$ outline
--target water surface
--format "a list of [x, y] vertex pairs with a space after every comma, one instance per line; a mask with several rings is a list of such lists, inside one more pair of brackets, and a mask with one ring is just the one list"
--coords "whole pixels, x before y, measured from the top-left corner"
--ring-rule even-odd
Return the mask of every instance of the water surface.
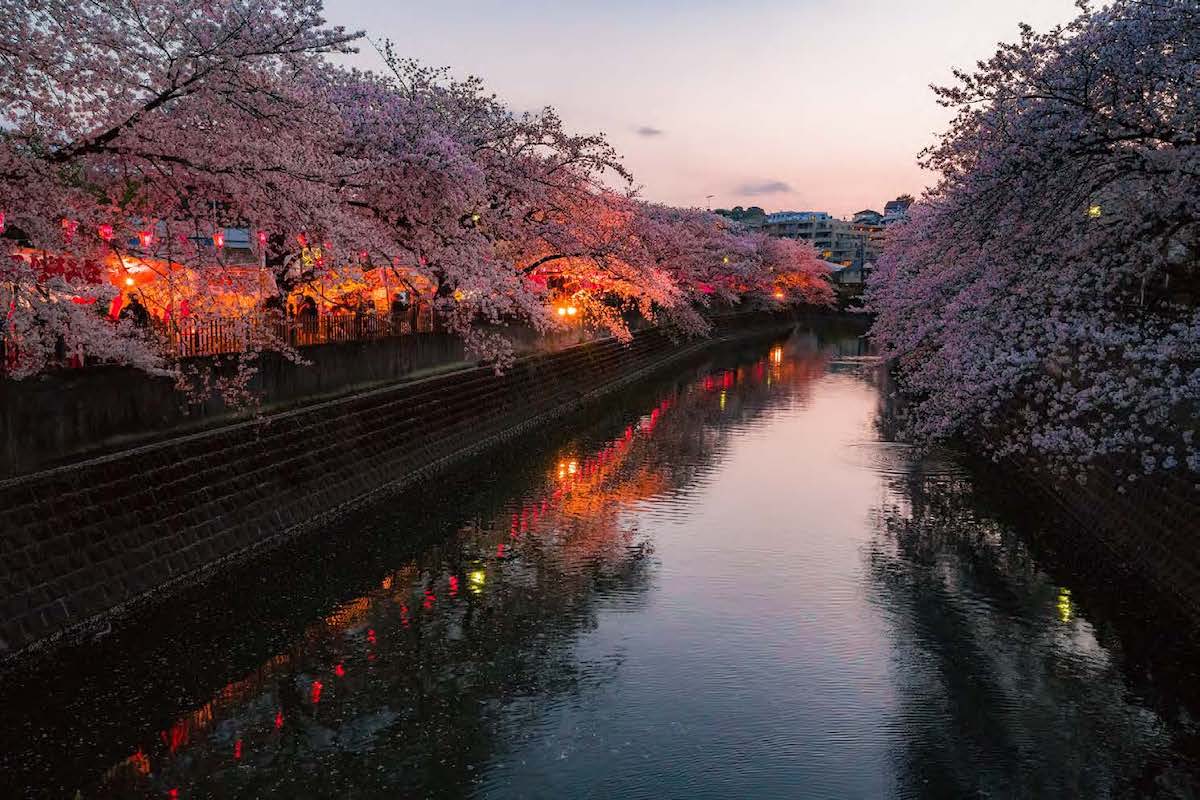
[[419, 487], [126, 620], [105, 636], [7, 680], [1, 690], [0, 781], [4, 796], [105, 798], [642, 797], [1192, 797], [1197, 789], [1194, 675], [1172, 619], [1135, 590], [1113, 589], [1114, 571], [1084, 539], [1045, 529], [1018, 512], [1022, 500], [972, 475], [948, 455], [923, 456], [881, 438], [881, 374], [854, 333], [803, 332], [785, 341], [713, 355], [432, 484]]

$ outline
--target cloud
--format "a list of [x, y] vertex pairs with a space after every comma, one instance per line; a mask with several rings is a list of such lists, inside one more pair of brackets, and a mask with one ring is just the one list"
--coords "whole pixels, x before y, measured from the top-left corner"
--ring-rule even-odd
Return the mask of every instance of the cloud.
[[655, 137], [664, 135], [666, 132], [656, 127], [645, 125], [634, 128], [637, 135], [644, 137]]
[[794, 190], [788, 183], [778, 180], [765, 180], [767, 181], [754, 182], [743, 184], [735, 190], [735, 194], [749, 196], [784, 194], [792, 193]]

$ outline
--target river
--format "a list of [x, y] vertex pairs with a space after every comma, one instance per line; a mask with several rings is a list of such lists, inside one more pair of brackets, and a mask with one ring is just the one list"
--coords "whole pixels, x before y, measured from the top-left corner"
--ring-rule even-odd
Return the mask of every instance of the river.
[[1085, 540], [1021, 512], [1022, 501], [943, 454], [920, 454], [887, 439], [881, 372], [855, 334], [804, 330], [785, 340], [713, 353], [502, 451], [295, 541], [121, 621], [103, 635], [8, 676], [0, 690], [0, 796], [51, 798], [450, 798], [890, 798], [1193, 797], [1198, 792], [1195, 661], [1174, 620]]

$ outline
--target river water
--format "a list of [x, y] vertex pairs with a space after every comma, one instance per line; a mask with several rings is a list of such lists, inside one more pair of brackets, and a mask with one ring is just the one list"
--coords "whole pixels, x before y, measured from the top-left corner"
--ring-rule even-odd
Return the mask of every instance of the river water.
[[126, 620], [105, 635], [6, 680], [0, 691], [0, 797], [585, 798], [1193, 797], [1197, 791], [1196, 680], [1178, 624], [1105, 561], [1100, 549], [1022, 512], [1021, 498], [989, 486], [946, 454], [922, 455], [887, 440], [880, 371], [855, 333], [803, 331], [785, 340], [711, 354], [450, 476], [411, 490]]

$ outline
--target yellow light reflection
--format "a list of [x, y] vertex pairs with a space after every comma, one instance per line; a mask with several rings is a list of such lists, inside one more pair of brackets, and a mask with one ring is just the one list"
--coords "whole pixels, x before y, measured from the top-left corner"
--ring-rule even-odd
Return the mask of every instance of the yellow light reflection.
[[486, 573], [482, 570], [474, 570], [468, 574], [470, 585], [470, 590], [475, 593], [481, 592], [486, 580]]
[[1057, 610], [1061, 622], [1068, 623], [1073, 619], [1074, 612], [1070, 589], [1064, 588], [1060, 588], [1056, 603]]
[[771, 359], [774, 364], [781, 364], [783, 359], [783, 350], [781, 346], [776, 346], [771, 350], [770, 355]]
[[719, 399], [720, 410], [724, 411], [726, 407], [727, 394], [724, 390], [720, 392]]

